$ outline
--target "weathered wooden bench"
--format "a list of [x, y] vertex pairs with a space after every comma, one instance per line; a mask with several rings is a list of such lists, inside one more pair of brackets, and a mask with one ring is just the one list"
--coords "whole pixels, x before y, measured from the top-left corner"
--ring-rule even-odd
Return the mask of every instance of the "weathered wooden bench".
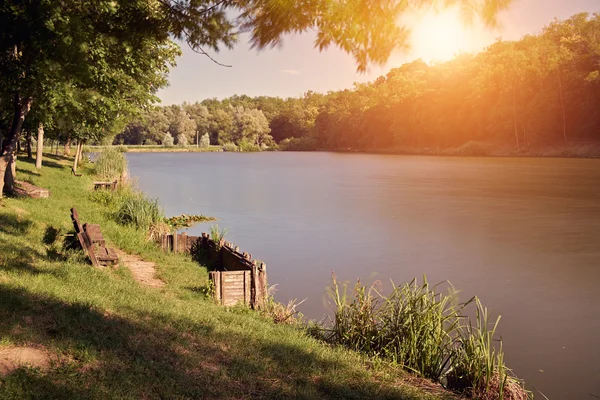
[[96, 224], [90, 224], [86, 223], [82, 226], [79, 220], [78, 214], [75, 208], [71, 208], [71, 216], [75, 231], [77, 237], [82, 249], [87, 255], [93, 265], [97, 267], [100, 266], [113, 265], [118, 262], [118, 256], [114, 249], [106, 247], [106, 242], [100, 230], [100, 226]]
[[116, 179], [115, 181], [109, 182], [93, 182], [94, 186], [94, 190], [104, 189], [108, 189], [113, 191], [116, 190], [118, 182]]

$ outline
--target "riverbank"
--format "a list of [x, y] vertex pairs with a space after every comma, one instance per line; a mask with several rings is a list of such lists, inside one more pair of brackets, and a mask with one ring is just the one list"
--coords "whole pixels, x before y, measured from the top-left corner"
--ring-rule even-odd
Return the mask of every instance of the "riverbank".
[[[219, 152], [223, 151], [223, 146], [210, 146], [207, 148], [203, 148], [192, 145], [184, 147], [176, 146], [167, 147], [159, 145], [117, 145], [113, 146], [119, 149], [123, 152], [173, 152], [177, 153], [182, 152]], [[94, 152], [102, 150], [106, 146], [89, 146], [89, 151]]]
[[[454, 397], [437, 386], [405, 373], [399, 367], [319, 342], [293, 326], [275, 324], [264, 316], [243, 308], [224, 309], [206, 298], [208, 271], [183, 254], [164, 253], [155, 245], [146, 241], [145, 234], [136, 228], [119, 225], [105, 206], [92, 200], [90, 170], [82, 168], [83, 178], [70, 175], [70, 159], [48, 156], [40, 173], [28, 161], [18, 161], [18, 177], [50, 190], [49, 199], [6, 198], [0, 204], [0, 376], [0, 398], [60, 398], [79, 399], [138, 398], [345, 398], [431, 399]], [[81, 221], [100, 224], [109, 245], [154, 265], [157, 279], [165, 284], [154, 287], [143, 287], [135, 280], [131, 270], [122, 264], [119, 268], [94, 269], [86, 263], [80, 252], [66, 251], [62, 245], [66, 233], [73, 231], [68, 208], [77, 207]], [[26, 348], [44, 360], [36, 369], [7, 369], [4, 357]]]
[[470, 141], [460, 146], [447, 148], [433, 147], [410, 147], [404, 146], [382, 149], [358, 150], [347, 148], [339, 148], [332, 151], [339, 152], [366, 153], [373, 154], [406, 155], [482, 157], [513, 157], [568, 158], [600, 158], [600, 144], [596, 143], [584, 143], [564, 144], [551, 146], [535, 147], [523, 147], [520, 149], [508, 146], [500, 146], [490, 143]]

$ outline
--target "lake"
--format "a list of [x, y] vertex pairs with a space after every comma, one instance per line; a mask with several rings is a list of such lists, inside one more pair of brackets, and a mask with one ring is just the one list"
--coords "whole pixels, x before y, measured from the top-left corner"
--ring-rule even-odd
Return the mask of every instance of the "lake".
[[[161, 201], [168, 215], [205, 214], [218, 218], [218, 226], [228, 228], [227, 239], [266, 263], [270, 284], [277, 284], [277, 300], [307, 299], [299, 308], [307, 317], [321, 319], [329, 308], [325, 292], [333, 271], [341, 281], [390, 282], [400, 283], [425, 274], [430, 282], [450, 281], [461, 293], [461, 301], [477, 294], [494, 316], [503, 315], [498, 329], [503, 339], [507, 365], [533, 389], [539, 390], [552, 399], [591, 399], [600, 397], [600, 182], [600, 160], [572, 159], [466, 158], [323, 153], [127, 153], [130, 171], [142, 190]], [[200, 224], [187, 230], [195, 236], [210, 228]]]

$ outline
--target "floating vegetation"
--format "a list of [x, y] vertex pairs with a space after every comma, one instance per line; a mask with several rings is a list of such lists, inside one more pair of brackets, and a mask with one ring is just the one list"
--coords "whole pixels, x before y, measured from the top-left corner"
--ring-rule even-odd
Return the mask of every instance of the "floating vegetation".
[[168, 218], [165, 218], [165, 222], [170, 226], [175, 229], [190, 227], [194, 225], [194, 224], [206, 222], [215, 221], [216, 219], [212, 217], [201, 215], [189, 215], [184, 214]]

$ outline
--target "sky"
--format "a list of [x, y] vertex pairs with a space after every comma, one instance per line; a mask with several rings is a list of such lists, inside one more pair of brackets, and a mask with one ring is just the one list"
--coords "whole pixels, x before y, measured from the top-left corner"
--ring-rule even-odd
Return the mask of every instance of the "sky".
[[514, 0], [510, 8], [499, 15], [499, 28], [492, 30], [476, 23], [469, 27], [460, 24], [457, 10], [450, 9], [438, 15], [430, 12], [407, 15], [405, 22], [413, 31], [410, 51], [393, 53], [385, 66], [371, 66], [366, 73], [357, 73], [355, 60], [349, 55], [334, 47], [322, 52], [314, 48], [314, 34], [290, 35], [284, 38], [283, 47], [259, 51], [250, 49], [247, 36], [243, 36], [233, 50], [228, 50], [212, 55], [221, 63], [231, 65], [231, 69], [219, 66], [204, 56], [195, 53], [183, 43], [182, 47], [183, 55], [179, 58], [169, 77], [170, 86], [160, 90], [158, 95], [164, 105], [201, 101], [207, 98], [224, 98], [234, 95], [294, 97], [302, 96], [307, 91], [322, 92], [352, 88], [355, 82], [359, 83], [371, 81], [403, 64], [420, 58], [427, 62], [444, 61], [458, 52], [477, 52], [500, 37], [505, 40], [518, 39], [526, 34], [535, 34], [555, 18], [565, 19], [578, 12], [600, 12], [600, 0]]

